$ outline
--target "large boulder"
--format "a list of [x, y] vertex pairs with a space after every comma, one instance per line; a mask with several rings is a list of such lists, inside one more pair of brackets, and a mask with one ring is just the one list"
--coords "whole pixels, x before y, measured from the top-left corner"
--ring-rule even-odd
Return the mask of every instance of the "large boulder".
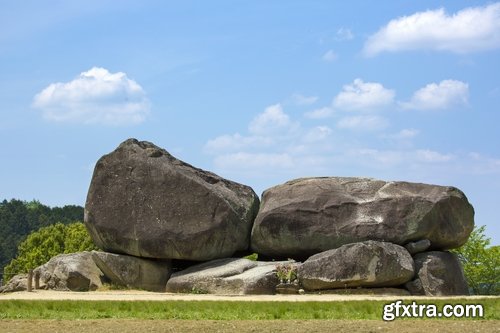
[[148, 142], [129, 139], [124, 142], [113, 152], [104, 156], [97, 162], [88, 193], [85, 209], [85, 223], [96, 245], [106, 252], [123, 253], [141, 257], [194, 260], [202, 261], [230, 256], [237, 251], [248, 250], [251, 227], [259, 206], [259, 199], [251, 188], [222, 178], [212, 173], [194, 167], [177, 159], [164, 150]]
[[142, 289], [152, 291], [165, 291], [165, 286], [172, 272], [171, 262], [140, 258], [127, 255], [114, 254], [105, 252], [93, 251], [92, 257], [97, 266], [112, 283], [134, 289]]
[[373, 241], [368, 241], [344, 245], [339, 248], [326, 251], [312, 256], [299, 266], [297, 275], [302, 286], [307, 290], [316, 290], [342, 288], [365, 287], [390, 287], [402, 285], [412, 279], [414, 275], [414, 262], [407, 250], [401, 246], [390, 243]]
[[455, 254], [448, 252], [432, 251], [417, 254], [414, 258], [415, 262], [415, 275], [416, 279], [406, 284], [407, 289], [413, 294], [417, 295], [438, 296], [469, 295], [469, 289], [460, 262]]
[[340, 247], [345, 244], [370, 240], [386, 241], [401, 245], [414, 241], [428, 239], [431, 243], [431, 249], [446, 249], [458, 247], [465, 243], [474, 225], [473, 219], [474, 211], [464, 194], [458, 188], [405, 182], [392, 182], [363, 178], [347, 178], [332, 177], [297, 179], [264, 191], [260, 210], [253, 227], [251, 238], [251, 247], [256, 252], [273, 257], [290, 257], [302, 259], [319, 252]]
[[173, 274], [167, 283], [166, 288], [166, 292], [195, 293], [202, 293], [232, 295], [255, 294], [274, 294], [276, 286], [279, 282], [276, 273], [276, 265], [279, 263], [271, 262], [259, 262], [246, 259], [227, 258], [225, 259], [219, 259], [196, 265], [182, 271]]
[[92, 291], [97, 289], [102, 286], [103, 274], [93, 261], [91, 252], [78, 252], [80, 253], [63, 254], [53, 257], [45, 264], [34, 269], [34, 275], [40, 278], [41, 285], [45, 285], [45, 289], [80, 291]]

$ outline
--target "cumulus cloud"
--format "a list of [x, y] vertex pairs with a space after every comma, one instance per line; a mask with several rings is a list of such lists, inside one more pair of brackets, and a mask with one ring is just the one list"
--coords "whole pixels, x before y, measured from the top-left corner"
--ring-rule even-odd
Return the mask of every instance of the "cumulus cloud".
[[259, 153], [237, 152], [237, 153], [218, 155], [214, 161], [215, 165], [220, 168], [244, 168], [246, 169], [268, 167], [273, 168], [290, 168], [294, 166], [294, 162], [291, 156], [286, 153]]
[[453, 80], [444, 80], [439, 83], [431, 83], [416, 91], [409, 102], [405, 102], [401, 103], [401, 107], [409, 109], [428, 110], [445, 109], [457, 105], [467, 104], [469, 92], [468, 84], [461, 81]]
[[392, 104], [395, 95], [395, 91], [385, 88], [381, 83], [371, 82], [365, 82], [359, 78], [354, 80], [352, 84], [344, 85], [343, 89], [334, 99], [333, 104], [336, 108], [348, 110], [362, 110], [360, 111], [377, 109]]
[[301, 94], [296, 93], [291, 96], [291, 99], [294, 104], [301, 106], [304, 105], [310, 105], [315, 103], [318, 99], [318, 97], [316, 96], [305, 96]]
[[304, 141], [309, 143], [322, 141], [332, 134], [332, 129], [327, 126], [318, 126], [311, 129], [307, 132], [303, 138], [303, 142]]
[[330, 107], [324, 107], [322, 108], [321, 108], [306, 112], [304, 115], [306, 118], [313, 119], [322, 119], [331, 117], [334, 113], [334, 110]]
[[411, 139], [417, 136], [420, 132], [419, 130], [415, 129], [403, 129], [398, 132], [393, 134], [391, 134], [384, 136], [384, 137], [392, 139], [403, 140]]
[[219, 136], [214, 139], [208, 141], [205, 146], [205, 152], [212, 153], [220, 151], [232, 151], [254, 147], [260, 148], [272, 145], [274, 141], [272, 137], [258, 136], [243, 136], [238, 133], [231, 135], [223, 135]]
[[50, 121], [92, 124], [121, 125], [136, 124], [144, 121], [150, 110], [150, 104], [142, 87], [136, 82], [128, 78], [124, 72], [110, 73], [107, 69], [96, 67], [82, 73], [72, 81], [64, 83], [52, 83], [34, 97], [32, 106], [41, 110], [44, 118]]
[[361, 131], [372, 131], [381, 130], [387, 128], [389, 124], [385, 118], [379, 116], [371, 115], [362, 115], [358, 116], [345, 117], [339, 120], [337, 126], [342, 129], [347, 129]]
[[350, 29], [342, 27], [343, 28], [339, 28], [336, 33], [336, 38], [334, 38], [338, 41], [350, 40], [354, 38], [354, 35]]
[[369, 37], [364, 46], [364, 53], [368, 56], [374, 56], [384, 51], [392, 52], [423, 49], [427, 50], [446, 51], [458, 53], [466, 53], [500, 48], [500, 4], [499, 2], [481, 7], [469, 7], [450, 15], [442, 9], [424, 11], [392, 20], [373, 35]]
[[331, 62], [335, 61], [338, 57], [336, 53], [332, 50], [328, 50], [324, 55], [323, 53], [322, 59], [327, 62]]
[[281, 104], [276, 104], [270, 106], [266, 108], [264, 112], [255, 117], [249, 125], [249, 132], [255, 135], [264, 135], [272, 133], [274, 134], [281, 133], [285, 133], [293, 129], [295, 125], [290, 119], [288, 115], [283, 111]]

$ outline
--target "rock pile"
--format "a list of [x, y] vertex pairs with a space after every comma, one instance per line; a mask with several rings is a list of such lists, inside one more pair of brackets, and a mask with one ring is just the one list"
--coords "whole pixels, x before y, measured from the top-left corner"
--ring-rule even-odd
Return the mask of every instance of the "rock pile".
[[[430, 295], [461, 295], [469, 293], [459, 260], [446, 250], [459, 247], [466, 242], [473, 227], [474, 210], [463, 193], [457, 188], [405, 182], [390, 182], [365, 178], [346, 178], [338, 177], [297, 179], [264, 191], [261, 204], [251, 188], [228, 180], [180, 161], [152, 143], [129, 139], [97, 162], [90, 186], [85, 209], [85, 223], [96, 245], [105, 251], [58, 256], [35, 270], [45, 288], [70, 290], [93, 290], [106, 280], [131, 288], [173, 292], [235, 294], [274, 294], [280, 279], [290, 280], [277, 289], [292, 292], [302, 287], [306, 292], [353, 292]], [[299, 262], [259, 262], [234, 257], [255, 252], [267, 259], [281, 260], [291, 258]], [[178, 260], [200, 262], [183, 270], [178, 271]], [[277, 265], [288, 266], [289, 277], [280, 276]], [[17, 279], [14, 288], [22, 286], [22, 279]]]

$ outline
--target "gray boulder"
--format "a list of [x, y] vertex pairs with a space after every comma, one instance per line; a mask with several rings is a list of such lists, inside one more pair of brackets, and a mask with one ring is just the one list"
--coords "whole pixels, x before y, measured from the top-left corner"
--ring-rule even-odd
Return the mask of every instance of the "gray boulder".
[[166, 288], [166, 292], [193, 293], [203, 293], [232, 295], [255, 294], [274, 294], [276, 286], [279, 282], [276, 276], [276, 265], [279, 263], [269, 262], [258, 262], [245, 259], [229, 258], [227, 259], [219, 259], [193, 266], [187, 269], [173, 274], [167, 283]]
[[27, 274], [20, 274], [13, 276], [5, 285], [0, 287], [0, 293], [5, 293], [12, 292], [23, 291], [27, 290]]
[[203, 261], [218, 258], [228, 257], [237, 251], [248, 250], [251, 228], [259, 206], [259, 199], [251, 188], [222, 178], [212, 173], [198, 169], [173, 157], [166, 151], [148, 142], [129, 139], [124, 142], [113, 152], [104, 156], [97, 162], [90, 186], [85, 207], [85, 223], [96, 245], [106, 252], [123, 253], [135, 256], [164, 259], [179, 259]]
[[406, 284], [406, 288], [413, 294], [417, 295], [438, 296], [469, 295], [469, 290], [460, 262], [455, 254], [447, 252], [432, 251], [417, 254], [414, 258], [415, 264], [416, 279]]
[[431, 243], [428, 239], [425, 239], [414, 242], [406, 243], [405, 247], [411, 255], [417, 254], [418, 253], [423, 252], [430, 248], [431, 244]]
[[38, 267], [34, 270], [34, 275], [40, 277], [41, 285], [45, 285], [45, 289], [80, 291], [92, 291], [97, 289], [102, 286], [102, 282], [103, 274], [93, 261], [91, 252], [78, 252], [80, 253], [65, 254], [59, 255], [50, 259], [46, 264]]
[[457, 188], [404, 182], [392, 182], [363, 178], [349, 178], [332, 177], [328, 178], [306, 178], [294, 180], [267, 190], [263, 193], [261, 207], [252, 229], [251, 246], [255, 252], [273, 257], [288, 257], [303, 259], [313, 254], [340, 247], [345, 244], [370, 240], [384, 241], [402, 245], [416, 240], [427, 239], [432, 243], [432, 249], [446, 249], [458, 247], [465, 243], [474, 225], [473, 219], [474, 211], [464, 194]]
[[152, 291], [165, 291], [165, 286], [172, 272], [171, 261], [161, 261], [141, 258], [125, 255], [115, 254], [104, 252], [92, 251], [92, 257], [97, 266], [112, 283], [128, 287], [134, 289], [142, 289]]
[[339, 248], [326, 251], [312, 256], [298, 267], [298, 279], [305, 290], [317, 290], [341, 288], [370, 287], [390, 287], [402, 285], [414, 277], [414, 261], [406, 249], [398, 245], [384, 242], [367, 241], [344, 245]]

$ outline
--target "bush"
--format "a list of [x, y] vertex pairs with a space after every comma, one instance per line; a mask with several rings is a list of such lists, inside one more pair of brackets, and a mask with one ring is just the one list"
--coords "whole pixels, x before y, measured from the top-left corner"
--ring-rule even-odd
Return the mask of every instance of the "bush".
[[18, 256], [9, 263], [4, 269], [4, 279], [6, 281], [16, 274], [24, 273], [45, 263], [53, 257], [60, 254], [94, 250], [97, 249], [93, 243], [83, 223], [78, 222], [66, 225], [59, 223], [46, 227], [40, 229], [30, 234], [18, 247]]
[[472, 292], [477, 295], [500, 295], [500, 246], [490, 246], [491, 239], [485, 236], [485, 225], [474, 229], [470, 236], [468, 241], [461, 247], [453, 251], [458, 255], [463, 267], [465, 276]]

